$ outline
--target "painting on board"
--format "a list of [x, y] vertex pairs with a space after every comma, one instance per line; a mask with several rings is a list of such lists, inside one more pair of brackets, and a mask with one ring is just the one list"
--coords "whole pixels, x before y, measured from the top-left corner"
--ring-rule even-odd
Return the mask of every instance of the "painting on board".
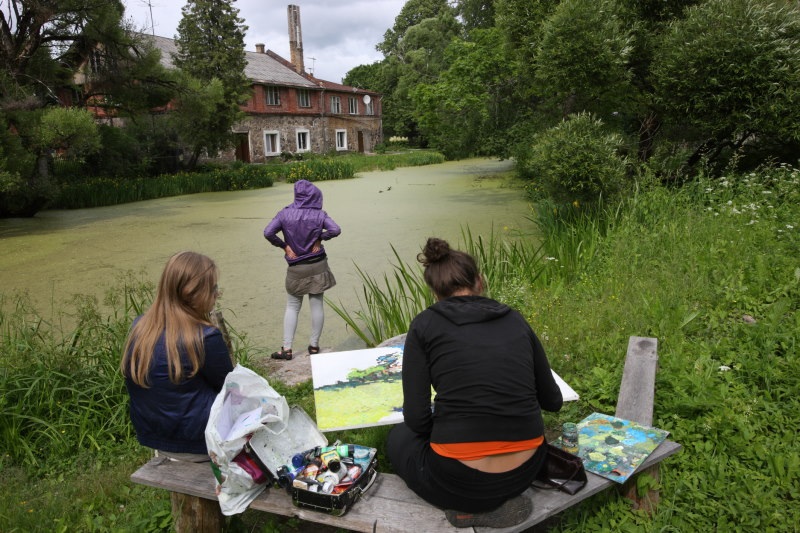
[[315, 354], [311, 356], [312, 378], [316, 408], [317, 425], [322, 432], [399, 423], [403, 421], [402, 407], [403, 397], [401, 378], [403, 350], [402, 345], [328, 353]]
[[[403, 422], [402, 362], [403, 358], [403, 345], [317, 354], [311, 355], [312, 377], [316, 410], [317, 425], [321, 431], [330, 431], [393, 424]], [[580, 396], [553, 371], [554, 377], [560, 388], [565, 401], [577, 400]]]
[[669, 432], [663, 430], [641, 425], [635, 422], [599, 413], [593, 413], [577, 424], [579, 433], [579, 454], [586, 470], [619, 483], [624, 483], [667, 436]]

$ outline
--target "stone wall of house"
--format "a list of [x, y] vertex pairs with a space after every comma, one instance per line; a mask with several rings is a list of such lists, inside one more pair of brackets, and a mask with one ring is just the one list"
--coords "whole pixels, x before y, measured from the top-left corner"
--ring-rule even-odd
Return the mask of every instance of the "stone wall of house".
[[[279, 152], [297, 153], [297, 130], [308, 130], [310, 144], [308, 152], [323, 153], [336, 150], [336, 130], [345, 130], [347, 134], [347, 151], [355, 152], [359, 151], [359, 137], [361, 141], [361, 149], [365, 152], [373, 152], [376, 145], [383, 141], [382, 136], [381, 121], [379, 117], [364, 115], [342, 115], [316, 116], [261, 114], [252, 114], [244, 121], [234, 126], [232, 131], [248, 135], [250, 162], [259, 163], [280, 155], [265, 155], [264, 131], [277, 131], [279, 135]], [[217, 160], [232, 161], [236, 159], [236, 151], [232, 149], [221, 154]]]

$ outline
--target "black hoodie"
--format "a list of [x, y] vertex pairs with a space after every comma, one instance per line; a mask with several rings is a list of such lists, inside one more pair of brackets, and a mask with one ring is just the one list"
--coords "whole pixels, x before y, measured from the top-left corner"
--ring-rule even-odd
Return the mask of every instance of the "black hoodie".
[[[542, 436], [544, 431], [541, 409], [555, 412], [561, 408], [563, 400], [540, 342], [521, 314], [494, 300], [478, 296], [458, 296], [445, 299], [429, 307], [412, 320], [405, 343], [403, 361], [404, 421], [414, 432], [430, 436], [431, 443], [457, 443], [528, 440]], [[435, 389], [434, 410], [431, 410], [431, 385]]]

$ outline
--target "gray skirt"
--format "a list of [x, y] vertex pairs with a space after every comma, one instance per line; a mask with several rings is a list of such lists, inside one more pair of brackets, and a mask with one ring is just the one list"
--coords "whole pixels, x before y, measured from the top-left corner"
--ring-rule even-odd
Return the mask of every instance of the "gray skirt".
[[287, 293], [296, 296], [301, 296], [307, 294], [320, 294], [336, 285], [336, 281], [328, 265], [327, 259], [315, 263], [290, 266], [287, 268], [287, 272], [285, 286]]

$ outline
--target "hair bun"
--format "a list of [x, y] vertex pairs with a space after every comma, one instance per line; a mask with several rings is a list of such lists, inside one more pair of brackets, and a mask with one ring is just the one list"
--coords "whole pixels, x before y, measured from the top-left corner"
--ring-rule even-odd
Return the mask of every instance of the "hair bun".
[[430, 237], [427, 241], [422, 252], [418, 257], [418, 261], [422, 263], [426, 266], [430, 264], [438, 262], [448, 257], [451, 253], [451, 249], [447, 241], [438, 238]]

